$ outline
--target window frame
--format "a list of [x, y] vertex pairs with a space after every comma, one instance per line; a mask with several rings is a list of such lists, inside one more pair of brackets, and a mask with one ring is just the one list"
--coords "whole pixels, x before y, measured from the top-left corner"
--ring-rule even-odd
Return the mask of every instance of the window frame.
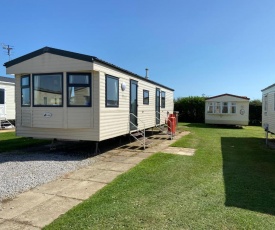
[[[229, 102], [225, 101], [227, 102], [222, 102], [221, 106], [222, 108], [221, 109], [221, 113], [224, 114], [228, 114], [229, 112]], [[225, 113], [224, 111], [225, 107], [227, 111]]]
[[[22, 75], [20, 79], [21, 93], [21, 107], [30, 107], [31, 105], [31, 78], [29, 74], [27, 75]], [[23, 104], [23, 92], [22, 94], [23, 89], [29, 89], [29, 102], [28, 106], [27, 104]], [[28, 78], [28, 80], [29, 84], [25, 86], [22, 85], [22, 82], [23, 78]]]
[[[119, 106], [119, 78], [117, 77], [106, 74], [105, 77], [105, 107], [112, 108], [118, 108]], [[108, 102], [107, 92], [108, 94], [108, 85], [107, 83], [108, 79], [112, 79], [117, 81], [117, 105], [108, 105], [107, 100]]]
[[[230, 114], [236, 114], [237, 112], [237, 103], [235, 102], [230, 102]], [[235, 108], [235, 112], [232, 112], [232, 108]]]
[[[165, 108], [166, 104], [166, 92], [165, 91], [161, 91], [160, 96], [161, 94], [161, 108]], [[164, 93], [164, 98], [163, 96]]]
[[[63, 107], [64, 103], [64, 88], [63, 81], [64, 77], [62, 72], [57, 72], [59, 73], [36, 73], [32, 74], [32, 93], [33, 99], [32, 101], [33, 107]], [[62, 98], [62, 103], [59, 105], [37, 105], [33, 104], [35, 103], [34, 93], [35, 89], [35, 85], [34, 80], [35, 82], [35, 76], [37, 76], [38, 75], [42, 76], [45, 75], [61, 75], [61, 94], [60, 94]]]
[[[150, 99], [150, 97], [149, 90], [143, 90], [143, 104], [145, 105], [149, 105]], [[148, 93], [148, 102], [146, 102], [147, 98], [145, 97], [145, 93]]]
[[3, 103], [1, 103], [1, 102], [0, 100], [0, 104], [3, 104], [5, 105], [5, 88], [0, 88], [0, 91], [4, 92], [3, 93]]
[[[213, 114], [214, 112], [215, 102], [208, 102], [207, 107], [207, 113], [209, 114]], [[212, 109], [210, 113], [210, 106]]]
[[[67, 107], [92, 107], [92, 78], [91, 73], [87, 72], [67, 72], [66, 76], [67, 78], [67, 99]], [[69, 87], [89, 87], [90, 89], [90, 103], [87, 105], [70, 105], [69, 102]], [[90, 81], [86, 84], [69, 83], [69, 76], [71, 75], [87, 75], [89, 76], [88, 81]]]
[[268, 94], [265, 94], [264, 97], [264, 101], [263, 99], [264, 104], [263, 109], [264, 107], [264, 112], [268, 112]]

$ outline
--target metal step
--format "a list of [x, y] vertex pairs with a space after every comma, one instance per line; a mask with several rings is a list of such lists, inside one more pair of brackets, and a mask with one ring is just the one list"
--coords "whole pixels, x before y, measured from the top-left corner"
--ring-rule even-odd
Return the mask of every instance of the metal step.
[[[148, 146], [153, 143], [153, 141], [148, 139], [149, 138], [145, 138], [145, 146]], [[144, 141], [144, 137], [142, 137], [138, 138], [139, 141], [142, 142]]]
[[143, 136], [144, 134], [142, 132], [138, 131], [130, 134], [135, 137]]
[[15, 127], [7, 120], [1, 120], [1, 129], [11, 129]]

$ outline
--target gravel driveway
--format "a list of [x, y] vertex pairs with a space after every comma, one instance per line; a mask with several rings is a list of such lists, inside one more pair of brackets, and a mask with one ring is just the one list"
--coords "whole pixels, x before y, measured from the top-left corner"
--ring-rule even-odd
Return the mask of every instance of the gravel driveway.
[[67, 173], [88, 165], [96, 161], [91, 157], [87, 157], [87, 154], [77, 154], [59, 151], [49, 152], [48, 148], [44, 151], [17, 151], [5, 153], [0, 153], [0, 201], [8, 198], [12, 198], [22, 192], [56, 179], [61, 176]]

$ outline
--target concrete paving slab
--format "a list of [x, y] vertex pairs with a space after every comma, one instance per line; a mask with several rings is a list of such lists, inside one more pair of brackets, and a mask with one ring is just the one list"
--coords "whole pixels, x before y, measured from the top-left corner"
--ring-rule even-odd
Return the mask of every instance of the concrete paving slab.
[[5, 219], [11, 219], [18, 215], [31, 209], [39, 204], [48, 200], [52, 197], [54, 197], [52, 195], [36, 193], [31, 191], [29, 191], [19, 195], [15, 198], [11, 200], [3, 201], [2, 204], [2, 208], [0, 212], [0, 218]]
[[138, 157], [128, 157], [124, 162], [124, 163], [137, 164], [141, 162], [143, 159], [144, 161], [144, 158]]
[[127, 151], [117, 150], [119, 151], [118, 154], [120, 156], [124, 156], [128, 157], [137, 155], [137, 153], [135, 152], [131, 152]]
[[139, 152], [134, 156], [145, 159], [152, 155], [156, 153], [157, 152], [152, 151], [154, 152], [149, 151], [151, 152], [144, 150], [144, 152]]
[[110, 170], [122, 172], [126, 172], [127, 171], [135, 166], [135, 164], [123, 163], [115, 162], [111, 162], [114, 163], [111, 167]]
[[111, 156], [111, 157], [104, 159], [104, 161], [119, 162], [123, 162], [129, 157], [123, 156]]
[[100, 182], [103, 183], [110, 183], [112, 181], [118, 176], [124, 172], [110, 171], [103, 170], [105, 171], [101, 171], [103, 172], [95, 176], [90, 178], [89, 180], [94, 181]]
[[69, 175], [66, 176], [66, 178], [81, 180], [87, 180], [92, 177], [97, 175], [102, 172], [102, 170], [94, 168], [92, 164], [90, 167], [88, 167], [81, 169], [69, 174]]
[[32, 190], [34, 192], [41, 193], [52, 194], [54, 195], [70, 186], [73, 186], [77, 184], [78, 182], [78, 181], [71, 179], [58, 179], [54, 181], [53, 181], [38, 187]]
[[65, 197], [73, 198], [83, 200], [87, 199], [92, 195], [98, 191], [106, 185], [107, 184], [91, 181], [77, 181], [79, 182], [75, 184], [67, 187], [62, 191], [58, 193], [57, 194], [57, 195]]
[[6, 221], [1, 223], [1, 219], [0, 222], [0, 229], [3, 230], [40, 230], [40, 228], [32, 226], [28, 224], [20, 223], [13, 221], [6, 220]]
[[79, 200], [56, 196], [44, 202], [32, 209], [14, 218], [14, 220], [22, 222], [26, 222], [32, 225], [32, 226], [36, 226], [41, 228], [50, 223], [55, 219], [59, 217], [62, 213], [63, 214], [73, 207], [80, 203], [81, 201]]
[[101, 161], [99, 162], [98, 163], [91, 166], [88, 166], [89, 169], [91, 167], [95, 169], [107, 170], [111, 170], [112, 167], [116, 164], [115, 162]]

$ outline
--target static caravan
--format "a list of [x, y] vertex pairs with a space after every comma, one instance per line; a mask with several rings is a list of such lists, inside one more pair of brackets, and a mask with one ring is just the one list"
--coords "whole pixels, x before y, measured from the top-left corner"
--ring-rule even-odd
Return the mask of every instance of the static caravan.
[[38, 50], [15, 59], [4, 64], [8, 74], [15, 74], [16, 84], [16, 134], [19, 136], [41, 138], [100, 141], [127, 134], [138, 130], [142, 130], [157, 126], [164, 123], [168, 113], [173, 113], [173, 89], [163, 85], [97, 58], [97, 57], [46, 47]]
[[249, 98], [243, 96], [239, 96], [230, 94], [222, 94], [205, 99], [205, 123], [210, 124], [215, 124], [236, 125], [248, 125], [249, 119]]
[[275, 133], [275, 84], [271, 85], [262, 90], [262, 127], [267, 131], [273, 133]]
[[0, 77], [0, 114], [1, 128], [13, 128], [13, 125], [8, 121], [14, 121], [15, 119], [15, 79], [13, 78], [4, 77]]

